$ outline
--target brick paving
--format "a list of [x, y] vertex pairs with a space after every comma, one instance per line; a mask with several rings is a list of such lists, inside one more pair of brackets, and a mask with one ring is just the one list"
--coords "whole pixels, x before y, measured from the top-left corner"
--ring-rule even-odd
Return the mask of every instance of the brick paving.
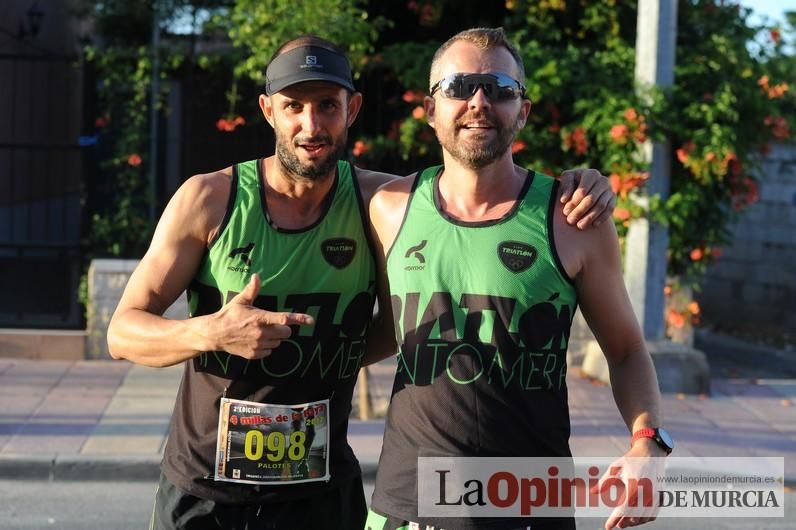
[[[141, 473], [141, 461], [156, 467], [162, 451], [182, 368], [154, 369], [114, 361], [47, 361], [1, 358], [0, 363], [0, 477], [18, 474], [29, 462], [31, 470], [49, 462], [68, 462], [73, 472], [75, 464], [115, 466], [115, 473]], [[714, 379], [711, 396], [664, 395], [662, 405], [666, 426], [676, 439], [678, 456], [781, 456], [785, 458], [785, 473], [790, 483], [796, 482], [796, 379]], [[572, 432], [571, 445], [575, 456], [619, 456], [626, 450], [628, 442], [627, 430], [614, 403], [610, 388], [582, 378], [574, 368], [568, 376]], [[366, 421], [352, 420], [349, 439], [367, 474], [374, 472], [380, 450], [383, 419]], [[369, 382], [374, 410], [383, 410], [390, 395], [394, 362], [387, 361], [369, 368]]]

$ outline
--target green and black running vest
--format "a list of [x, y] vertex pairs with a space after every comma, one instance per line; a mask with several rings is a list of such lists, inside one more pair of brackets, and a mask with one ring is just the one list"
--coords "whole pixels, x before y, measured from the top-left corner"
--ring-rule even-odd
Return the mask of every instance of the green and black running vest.
[[[498, 221], [462, 222], [445, 215], [438, 202], [438, 183], [441, 167], [433, 167], [418, 173], [408, 202], [403, 223], [386, 259], [394, 319], [400, 351], [372, 506], [377, 512], [443, 528], [468, 527], [468, 521], [418, 519], [416, 469], [418, 456], [506, 457], [511, 456], [569, 456], [569, 420], [566, 381], [566, 350], [577, 300], [574, 285], [564, 270], [554, 247], [552, 223], [557, 187], [555, 179], [530, 171], [513, 209]], [[481, 527], [488, 522], [480, 518]]]
[[[325, 199], [325, 211], [314, 225], [291, 231], [272, 226], [266, 205], [260, 161], [249, 161], [234, 166], [229, 204], [219, 234], [207, 250], [188, 292], [191, 317], [215, 312], [247, 285], [253, 272], [261, 277], [261, 291], [253, 305], [266, 310], [313, 314], [315, 325], [293, 327], [293, 335], [264, 359], [251, 361], [220, 351], [205, 352], [187, 363], [175, 406], [163, 464], [166, 477], [178, 487], [198, 497], [226, 503], [272, 502], [308, 496], [353, 478], [361, 471], [346, 438], [353, 389], [365, 346], [365, 337], [373, 310], [375, 290], [375, 264], [368, 238], [365, 211], [354, 169], [348, 162], [338, 162], [336, 181]], [[329, 398], [330, 481], [268, 487], [212, 481], [220, 400], [225, 390], [228, 398], [274, 404], [299, 404]]]

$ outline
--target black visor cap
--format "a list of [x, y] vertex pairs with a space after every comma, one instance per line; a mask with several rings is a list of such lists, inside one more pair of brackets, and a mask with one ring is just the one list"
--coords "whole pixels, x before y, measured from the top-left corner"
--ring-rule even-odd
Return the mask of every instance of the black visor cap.
[[350, 67], [345, 56], [325, 48], [314, 46], [301, 46], [293, 49], [279, 55], [268, 65], [266, 73], [266, 94], [270, 96], [292, 85], [309, 81], [327, 81], [341, 86], [351, 91], [355, 91]]

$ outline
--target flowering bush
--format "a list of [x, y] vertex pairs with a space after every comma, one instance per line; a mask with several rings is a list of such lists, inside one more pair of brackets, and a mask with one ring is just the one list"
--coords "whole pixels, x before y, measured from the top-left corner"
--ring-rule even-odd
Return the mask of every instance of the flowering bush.
[[[748, 10], [729, 0], [681, 0], [679, 4], [675, 84], [670, 90], [639, 93], [634, 85], [636, 3], [628, 0], [511, 0], [485, 11], [482, 1], [414, 0], [405, 3], [329, 0], [296, 3], [289, 0], [182, 0], [165, 3], [164, 28], [189, 6], [212, 14], [200, 30], [216, 44], [227, 36], [236, 47], [196, 58], [198, 67], [224, 69], [234, 63], [235, 76], [262, 81], [267, 60], [280, 42], [304, 33], [316, 33], [338, 43], [348, 52], [356, 73], [379, 83], [379, 96], [365, 95], [382, 101], [376, 121], [368, 111], [359, 118], [350, 153], [360, 166], [407, 172], [440, 161], [439, 150], [421, 105], [428, 86], [428, 69], [433, 51], [454, 32], [465, 27], [502, 24], [525, 58], [527, 91], [534, 105], [527, 124], [511, 147], [517, 162], [552, 175], [575, 166], [598, 167], [607, 175], [619, 201], [613, 215], [621, 237], [632, 220], [646, 215], [669, 226], [668, 273], [692, 284], [728, 240], [728, 220], [758, 199], [754, 169], [771, 142], [790, 140], [796, 108], [794, 93], [793, 27], [752, 27]], [[108, 201], [92, 212], [91, 247], [96, 254], [138, 256], [151, 233], [147, 196], [149, 87], [151, 50], [146, 47], [150, 37], [151, 11], [150, 3], [85, 1], [93, 10], [105, 46], [86, 50], [99, 75], [101, 99], [95, 124], [102, 148], [102, 173], [108, 175]], [[672, 160], [670, 194], [667, 198], [647, 196], [648, 168], [640, 149], [647, 139], [668, 142]], [[241, 97], [234, 82], [226, 96], [230, 107], [215, 123], [217, 129], [230, 134], [247, 122], [236, 106]], [[160, 50], [162, 79], [190, 55], [174, 41]]]

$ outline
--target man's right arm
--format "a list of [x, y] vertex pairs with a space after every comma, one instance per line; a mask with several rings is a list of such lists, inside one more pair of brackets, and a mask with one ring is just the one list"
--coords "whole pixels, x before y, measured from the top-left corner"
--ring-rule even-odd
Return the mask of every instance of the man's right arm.
[[289, 325], [311, 323], [311, 317], [286, 313], [274, 313], [257, 309], [251, 305], [259, 290], [259, 278], [255, 275], [245, 289], [216, 313], [183, 320], [173, 320], [162, 317], [163, 313], [189, 285], [197, 271], [206, 248], [219, 228], [225, 212], [231, 184], [229, 172], [193, 176], [183, 184], [168, 204], [158, 224], [150, 247], [131, 276], [109, 326], [108, 335], [109, 350], [112, 357], [158, 367], [173, 365], [194, 357], [203, 351], [222, 350], [247, 358], [263, 358], [284, 339], [290, 336]]

